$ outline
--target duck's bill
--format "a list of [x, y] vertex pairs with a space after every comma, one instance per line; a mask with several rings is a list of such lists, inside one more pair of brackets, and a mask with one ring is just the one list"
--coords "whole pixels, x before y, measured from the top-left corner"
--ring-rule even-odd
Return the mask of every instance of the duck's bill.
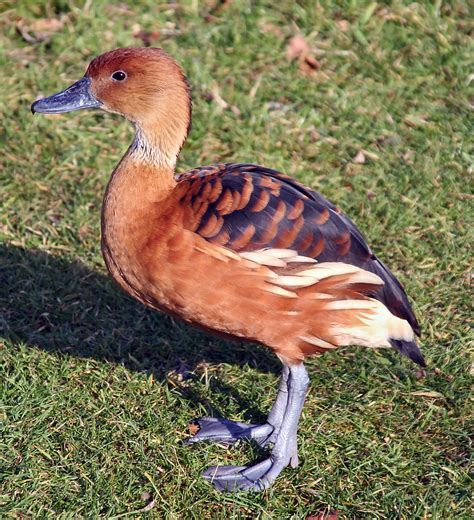
[[98, 108], [102, 105], [93, 95], [90, 90], [91, 84], [91, 80], [87, 76], [83, 78], [64, 90], [56, 94], [39, 100], [33, 103], [31, 107], [32, 113], [38, 112], [43, 113], [50, 113], [55, 114], [90, 108]]

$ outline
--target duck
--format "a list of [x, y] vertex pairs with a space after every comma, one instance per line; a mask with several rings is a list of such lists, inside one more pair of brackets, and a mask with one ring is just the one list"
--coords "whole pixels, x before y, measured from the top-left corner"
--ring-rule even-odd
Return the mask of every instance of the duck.
[[218, 417], [203, 417], [192, 421], [187, 445], [205, 441], [229, 444], [248, 439], [267, 449], [267, 458], [245, 466], [212, 466], [202, 474], [218, 491], [262, 491], [270, 487], [284, 468], [298, 466], [297, 429], [310, 381], [304, 363], [307, 358], [346, 346], [392, 348], [424, 367], [425, 362], [416, 340], [421, 330], [403, 287], [386, 265], [372, 251], [362, 234], [346, 214], [320, 194], [280, 171], [250, 163], [219, 163], [176, 174], [176, 161], [190, 130], [192, 105], [189, 83], [177, 62], [161, 48], [118, 48], [92, 59], [81, 79], [59, 93], [35, 101], [31, 107], [33, 113], [56, 114], [85, 109], [98, 109], [122, 116], [136, 127], [133, 141], [113, 171], [105, 191], [101, 216], [101, 247], [107, 271], [123, 290], [146, 306], [165, 313], [218, 336], [268, 347], [281, 360], [282, 372], [273, 405], [264, 424], [249, 424]]

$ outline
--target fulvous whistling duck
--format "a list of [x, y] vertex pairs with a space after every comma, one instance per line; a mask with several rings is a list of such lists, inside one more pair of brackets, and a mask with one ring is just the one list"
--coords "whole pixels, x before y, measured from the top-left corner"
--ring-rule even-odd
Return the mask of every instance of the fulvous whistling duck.
[[196, 420], [189, 443], [204, 441], [231, 443], [241, 439], [255, 439], [261, 446], [272, 445], [269, 458], [251, 466], [220, 466], [208, 468], [203, 475], [219, 490], [262, 490], [269, 487], [284, 467], [298, 465], [297, 428], [309, 381], [303, 362], [307, 356], [354, 344], [370, 347], [393, 347], [424, 367], [424, 360], [413, 337], [420, 329], [403, 288], [389, 269], [375, 256], [352, 221], [323, 196], [282, 173], [254, 164], [216, 164], [175, 175], [175, 162], [189, 132], [191, 116], [190, 89], [180, 66], [160, 48], [126, 48], [110, 51], [91, 61], [83, 78], [60, 93], [39, 100], [32, 104], [32, 112], [59, 113], [88, 108], [98, 108], [122, 115], [134, 124], [136, 132], [133, 142], [113, 172], [105, 193], [102, 212], [102, 251], [109, 273], [124, 290], [147, 306], [170, 314], [188, 323], [229, 338], [260, 343], [272, 349], [284, 365], [275, 403], [264, 424], [255, 425], [208, 417]]

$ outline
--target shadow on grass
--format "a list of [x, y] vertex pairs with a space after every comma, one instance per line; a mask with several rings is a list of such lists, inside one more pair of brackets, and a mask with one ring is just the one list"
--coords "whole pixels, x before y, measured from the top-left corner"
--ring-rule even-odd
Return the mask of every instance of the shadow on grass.
[[[90, 269], [79, 261], [71, 261], [41, 252], [2, 244], [0, 248], [0, 334], [15, 343], [23, 343], [49, 352], [122, 364], [129, 369], [152, 374], [156, 379], [165, 380], [171, 370], [183, 373], [199, 370], [203, 362], [226, 363], [242, 366], [249, 364], [261, 370], [279, 373], [280, 365], [270, 352], [256, 346], [224, 342], [175, 321], [169, 317], [146, 308], [120, 291], [107, 276]], [[211, 388], [229, 394], [254, 421], [259, 414], [232, 387], [213, 377]], [[202, 402], [210, 415], [221, 415], [219, 411], [193, 390], [181, 386], [181, 391], [189, 400]]]

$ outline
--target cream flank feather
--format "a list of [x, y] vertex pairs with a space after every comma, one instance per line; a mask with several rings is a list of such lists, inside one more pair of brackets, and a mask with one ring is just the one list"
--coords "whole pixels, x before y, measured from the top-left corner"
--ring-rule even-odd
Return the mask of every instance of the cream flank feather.
[[[299, 298], [298, 290], [314, 287], [313, 294], [306, 291], [303, 298], [307, 300], [329, 300], [319, 309], [330, 312], [331, 320], [329, 327], [331, 342], [310, 334], [298, 337], [302, 341], [326, 350], [342, 346], [354, 344], [370, 347], [391, 347], [390, 339], [413, 341], [414, 333], [408, 322], [393, 315], [382, 302], [359, 293], [360, 299], [334, 299], [334, 295], [318, 292], [318, 283], [333, 277], [331, 287], [337, 289], [362, 284], [378, 288], [384, 284], [381, 277], [352, 265], [339, 262], [325, 262], [318, 264], [314, 259], [298, 255], [296, 251], [285, 249], [263, 249], [257, 251], [239, 254], [242, 258], [268, 268], [266, 291], [289, 298]], [[346, 313], [337, 311], [351, 311], [350, 316]], [[296, 270], [294, 264], [301, 264]], [[357, 320], [357, 326], [353, 325]]]

